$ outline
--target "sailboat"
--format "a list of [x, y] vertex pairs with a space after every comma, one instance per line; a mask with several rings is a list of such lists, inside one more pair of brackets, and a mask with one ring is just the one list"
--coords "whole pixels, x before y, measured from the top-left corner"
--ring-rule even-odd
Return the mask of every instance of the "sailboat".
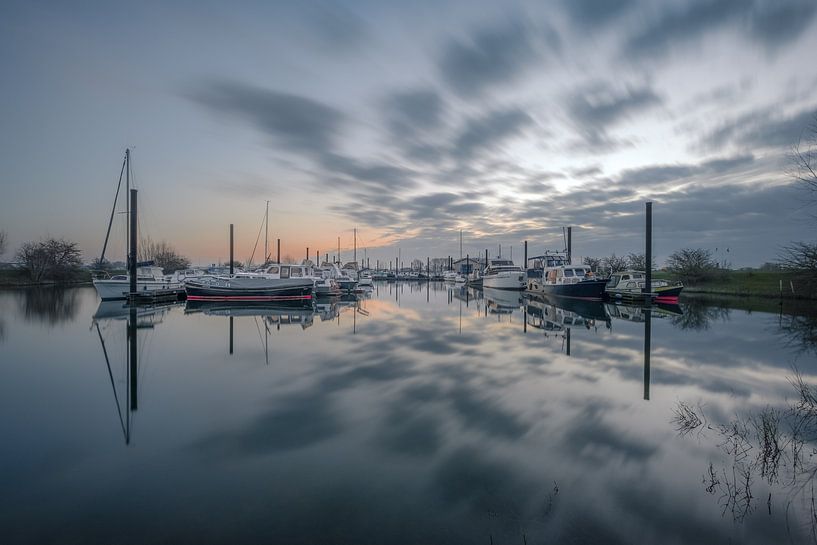
[[[181, 292], [183, 288], [181, 282], [164, 274], [163, 270], [151, 261], [136, 263], [136, 290], [141, 296], [161, 291], [173, 290]], [[126, 230], [126, 241], [128, 258], [133, 260], [136, 253], [132, 246], [135, 242], [135, 236], [130, 236], [130, 229], [135, 229], [135, 210], [131, 210], [130, 195], [130, 150], [126, 149], [125, 154], [105, 239], [99, 263], [103, 263], [110, 235], [122, 182], [123, 174], [126, 182], [126, 207], [130, 222], [134, 226]], [[93, 285], [102, 300], [127, 299], [131, 293], [130, 274], [116, 275], [105, 278], [94, 278]]]

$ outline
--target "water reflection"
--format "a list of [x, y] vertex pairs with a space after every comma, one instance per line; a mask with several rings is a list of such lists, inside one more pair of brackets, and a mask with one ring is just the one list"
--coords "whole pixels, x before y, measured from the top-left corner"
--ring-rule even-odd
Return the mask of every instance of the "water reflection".
[[[736, 522], [741, 523], [753, 512], [761, 510], [772, 516], [773, 512], [783, 511], [787, 519], [791, 516], [808, 527], [808, 533], [813, 539], [817, 534], [817, 497], [814, 486], [817, 473], [817, 386], [810, 384], [796, 369], [789, 379], [796, 401], [780, 406], [767, 405], [756, 411], [744, 411], [729, 420], [708, 414], [704, 405], [678, 401], [671, 422], [681, 437], [694, 437], [697, 442], [707, 442], [716, 447], [724, 456], [708, 462], [702, 482], [706, 492], [713, 496], [723, 515], [729, 515]], [[787, 523], [788, 538], [792, 539], [791, 530]]]
[[[715, 421], [729, 428], [732, 413], [759, 415], [767, 405], [783, 412], [791, 387], [781, 378], [788, 367], [779, 333], [789, 320], [776, 314], [737, 312], [705, 329], [685, 329], [672, 322], [684, 308], [646, 308], [529, 297], [429, 283], [376, 283], [372, 296], [319, 300], [306, 307], [195, 304], [135, 310], [117, 304], [97, 306], [95, 293], [79, 291], [77, 319], [48, 330], [14, 318], [23, 312], [13, 296], [0, 297], [0, 312], [9, 327], [0, 368], [0, 432], [7, 440], [0, 452], [0, 522], [11, 542], [64, 541], [115, 542], [134, 527], [139, 542], [162, 542], [178, 535], [197, 541], [264, 542], [273, 534], [281, 542], [495, 543], [598, 542], [746, 543], [785, 542], [784, 495], [774, 488], [772, 517], [766, 513], [765, 479], [775, 456], [751, 478], [752, 507], [739, 527], [721, 518], [722, 504], [701, 502], [710, 483], [700, 486], [711, 464], [716, 497], [746, 481], [721, 449]], [[667, 423], [679, 398], [706, 409], [705, 422], [684, 439]], [[795, 543], [809, 534], [796, 525], [809, 517], [796, 501], [788, 511]], [[817, 361], [810, 351], [798, 355], [806, 384], [814, 384]], [[749, 455], [753, 458], [761, 447], [754, 425], [746, 424]], [[778, 430], [789, 430], [789, 418], [780, 418]], [[743, 499], [728, 506], [740, 513]], [[119, 426], [127, 448], [112, 430]], [[54, 424], [53, 406], [63, 407]], [[39, 410], [44, 398], [53, 410]]]
[[77, 289], [58, 287], [42, 287], [40, 288], [28, 288], [16, 291], [23, 316], [28, 321], [40, 322], [49, 325], [55, 325], [75, 319], [77, 312]]

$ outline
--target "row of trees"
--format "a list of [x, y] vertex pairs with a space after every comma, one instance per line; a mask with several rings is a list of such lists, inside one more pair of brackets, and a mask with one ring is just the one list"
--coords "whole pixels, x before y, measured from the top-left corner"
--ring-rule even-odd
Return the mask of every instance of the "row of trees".
[[[709, 250], [698, 248], [684, 248], [672, 253], [667, 260], [666, 269], [678, 278], [686, 283], [695, 283], [715, 278], [723, 273], [724, 269], [715, 260]], [[602, 273], [617, 272], [628, 270], [645, 271], [647, 266], [645, 253], [630, 253], [625, 256], [619, 256], [615, 254], [605, 257], [584, 257], [583, 264], [590, 266], [593, 271]], [[655, 261], [653, 258], [651, 269], [656, 269]]]
[[[83, 268], [82, 255], [77, 243], [60, 238], [49, 238], [44, 240], [22, 244], [14, 256], [16, 261], [28, 280], [35, 283], [46, 281], [63, 282], [77, 278]], [[190, 266], [190, 260], [180, 254], [166, 241], [156, 242], [148, 239], [141, 245], [138, 257], [140, 261], [152, 261], [168, 274]], [[91, 267], [96, 270], [110, 271], [112, 266], [107, 260], [100, 262], [98, 258], [92, 262]], [[0, 230], [0, 257], [7, 251], [7, 234]]]

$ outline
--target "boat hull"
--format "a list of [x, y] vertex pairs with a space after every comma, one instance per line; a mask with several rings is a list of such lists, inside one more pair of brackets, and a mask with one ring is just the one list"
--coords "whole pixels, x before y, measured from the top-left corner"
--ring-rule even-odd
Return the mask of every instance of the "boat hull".
[[[130, 292], [130, 281], [128, 280], [94, 279], [93, 284], [98, 294], [102, 300], [107, 300], [128, 299]], [[141, 280], [137, 282], [137, 293], [146, 295], [156, 291], [177, 290], [181, 292], [183, 288], [182, 284], [179, 282], [155, 280]]]
[[550, 284], [541, 282], [541, 280], [530, 280], [528, 284], [528, 290], [534, 293], [569, 298], [576, 298], [594, 300], [602, 300], [605, 292], [606, 280], [586, 280], [571, 284]]
[[521, 272], [513, 272], [511, 273], [501, 273], [494, 275], [486, 275], [482, 277], [482, 284], [484, 288], [507, 290], [522, 290], [526, 288], [525, 279], [525, 274]]
[[294, 301], [312, 299], [313, 281], [304, 279], [233, 278], [226, 277], [207, 280], [189, 281], [185, 283], [185, 289], [188, 301]]

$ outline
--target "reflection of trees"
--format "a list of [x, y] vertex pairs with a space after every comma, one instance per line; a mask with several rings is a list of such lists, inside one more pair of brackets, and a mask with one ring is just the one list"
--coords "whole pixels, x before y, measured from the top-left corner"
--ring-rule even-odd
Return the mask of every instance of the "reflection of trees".
[[712, 323], [720, 321], [725, 322], [729, 320], [730, 316], [730, 309], [725, 306], [693, 298], [686, 301], [680, 304], [683, 314], [672, 317], [672, 324], [681, 329], [688, 330], [702, 331], [708, 329]]
[[783, 339], [783, 344], [787, 347], [801, 353], [805, 353], [812, 352], [817, 354], [817, 316], [802, 316], [788, 315], [781, 318], [779, 331]]
[[[720, 469], [710, 462], [702, 481], [707, 492], [716, 497], [723, 514], [729, 513], [736, 522], [742, 522], [762, 501], [771, 516], [774, 492], [781, 491], [787, 517], [799, 505], [807, 505], [811, 537], [817, 542], [817, 497], [814, 486], [817, 475], [817, 388], [807, 384], [796, 371], [791, 383], [797, 395], [797, 401], [785, 407], [766, 407], [756, 414], [738, 415], [728, 423], [716, 424], [708, 422], [702, 406], [694, 407], [682, 401], [675, 408], [671, 421], [681, 437], [693, 434], [698, 440], [710, 438], [728, 459]], [[756, 497], [756, 481], [769, 487], [768, 496]]]
[[38, 321], [52, 325], [73, 319], [77, 312], [77, 291], [73, 289], [65, 289], [57, 287], [50, 288], [37, 288], [25, 290], [21, 292], [20, 304], [27, 321]]

